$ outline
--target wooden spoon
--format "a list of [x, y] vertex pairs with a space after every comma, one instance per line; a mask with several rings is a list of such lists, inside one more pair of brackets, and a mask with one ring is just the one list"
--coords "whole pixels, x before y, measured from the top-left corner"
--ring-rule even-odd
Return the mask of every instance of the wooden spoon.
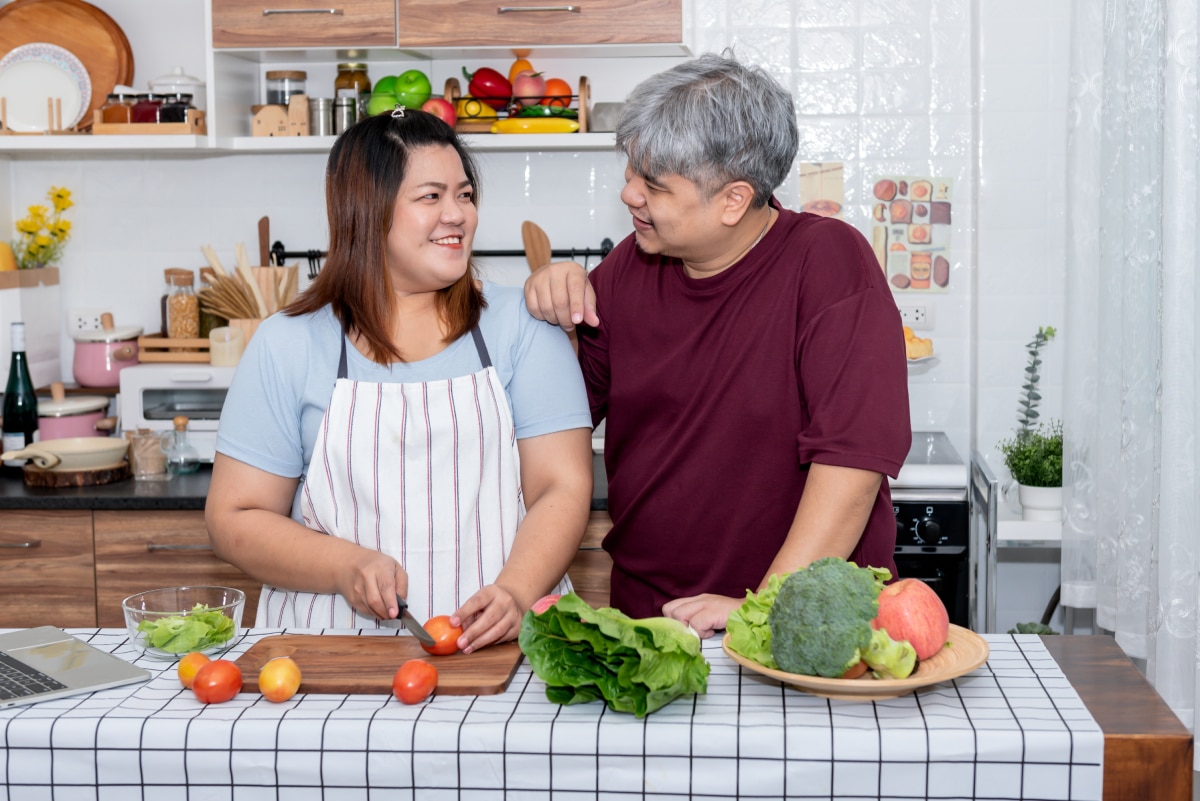
[[523, 221], [521, 228], [525, 255], [532, 272], [550, 263], [551, 259], [551, 248], [548, 236], [542, 228], [530, 221]]

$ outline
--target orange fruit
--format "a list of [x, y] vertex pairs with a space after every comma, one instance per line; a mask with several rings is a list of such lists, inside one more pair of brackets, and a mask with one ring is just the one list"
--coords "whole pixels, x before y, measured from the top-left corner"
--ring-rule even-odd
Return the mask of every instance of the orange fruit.
[[524, 70], [534, 72], [532, 65], [526, 58], [517, 58], [510, 67], [507, 76], [510, 83], [513, 82], [518, 73]]
[[556, 106], [564, 108], [571, 106], [573, 92], [571, 87], [566, 81], [559, 78], [551, 78], [546, 80], [546, 87], [544, 95], [541, 99], [541, 104], [548, 106]]
[[301, 672], [297, 664], [290, 657], [277, 657], [268, 661], [259, 672], [258, 685], [263, 696], [268, 700], [274, 702], [286, 701], [296, 694], [301, 682]]
[[178, 677], [183, 687], [188, 688], [192, 688], [195, 675], [201, 667], [211, 661], [209, 657], [202, 653], [198, 652], [191, 652], [180, 659], [177, 670]]

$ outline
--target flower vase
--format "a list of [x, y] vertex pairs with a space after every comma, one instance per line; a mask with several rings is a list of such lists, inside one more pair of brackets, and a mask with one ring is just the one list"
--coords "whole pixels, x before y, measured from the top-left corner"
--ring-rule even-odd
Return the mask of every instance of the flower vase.
[[1018, 484], [1018, 496], [1021, 507], [1022, 519], [1028, 521], [1061, 521], [1063, 504], [1062, 487], [1034, 487]]

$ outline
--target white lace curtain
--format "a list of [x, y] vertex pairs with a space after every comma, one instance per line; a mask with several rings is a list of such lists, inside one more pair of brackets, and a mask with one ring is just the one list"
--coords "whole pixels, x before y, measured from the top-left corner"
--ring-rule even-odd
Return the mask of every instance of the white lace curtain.
[[1097, 625], [1111, 631], [1128, 655], [1146, 659], [1147, 677], [1188, 728], [1193, 727], [1200, 676], [1197, 659], [1199, 549], [1196, 430], [1197, 416], [1197, 242], [1200, 229], [1197, 58], [1198, 21], [1196, 0], [1073, 0], [1067, 159], [1067, 265], [1064, 398], [1066, 442], [1064, 489], [1067, 517], [1063, 535], [1062, 604], [1096, 610]]

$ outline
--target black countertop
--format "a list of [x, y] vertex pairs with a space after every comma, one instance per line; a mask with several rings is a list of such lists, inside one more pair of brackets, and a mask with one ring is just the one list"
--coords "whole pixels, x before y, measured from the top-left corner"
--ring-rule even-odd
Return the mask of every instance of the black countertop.
[[[163, 481], [140, 481], [131, 479], [105, 485], [87, 487], [55, 488], [28, 487], [18, 478], [0, 477], [0, 509], [94, 509], [117, 510], [203, 510], [211, 478], [211, 466], [206, 465], [194, 474], [179, 476]], [[591, 507], [593, 511], [607, 509], [606, 498], [594, 498]]]

